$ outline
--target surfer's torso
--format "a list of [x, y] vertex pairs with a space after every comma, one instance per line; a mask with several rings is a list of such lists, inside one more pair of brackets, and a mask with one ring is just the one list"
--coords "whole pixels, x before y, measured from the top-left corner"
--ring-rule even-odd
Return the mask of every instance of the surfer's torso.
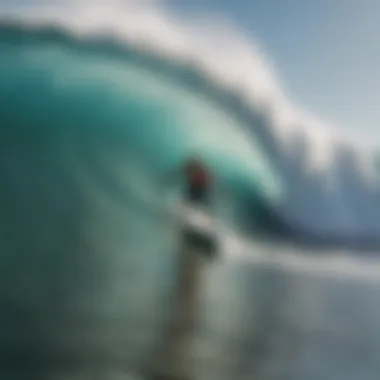
[[211, 177], [207, 170], [201, 165], [196, 163], [190, 163], [185, 166], [186, 190], [186, 195], [188, 200], [195, 203], [204, 203], [208, 201], [210, 196], [210, 189], [212, 181]]

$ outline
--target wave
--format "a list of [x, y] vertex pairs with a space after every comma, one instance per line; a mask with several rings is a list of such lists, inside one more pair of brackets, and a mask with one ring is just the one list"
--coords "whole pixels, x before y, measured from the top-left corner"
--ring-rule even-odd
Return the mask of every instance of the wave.
[[[259, 51], [222, 20], [217, 24], [208, 20], [191, 28], [189, 22], [174, 22], [172, 16], [156, 6], [130, 3], [128, 14], [104, 7], [92, 8], [91, 17], [84, 17], [85, 7], [44, 7], [3, 12], [4, 20], [0, 28], [1, 57], [12, 48], [16, 52], [13, 63], [24, 61], [18, 73], [5, 66], [11, 62], [2, 60], [3, 79], [14, 87], [16, 78], [29, 79], [29, 89], [45, 86], [45, 91], [63, 91], [70, 85], [86, 87], [92, 94], [73, 91], [69, 96], [74, 103], [80, 97], [87, 97], [88, 105], [75, 115], [85, 119], [90, 109], [106, 102], [110, 112], [117, 112], [118, 122], [111, 118], [107, 121], [118, 128], [126, 121], [120, 113], [122, 107], [120, 94], [129, 105], [128, 112], [132, 110], [131, 104], [136, 105], [136, 89], [142, 86], [138, 81], [128, 83], [134, 88], [106, 90], [107, 96], [93, 95], [108, 86], [104, 83], [126, 76], [132, 66], [145, 73], [150, 80], [163, 86], [154, 90], [163, 93], [161, 101], [148, 84], [138, 97], [143, 102], [149, 92], [150, 107], [135, 108], [133, 119], [142, 123], [139, 111], [156, 115], [157, 126], [138, 136], [133, 131], [133, 141], [143, 147], [145, 156], [150, 156], [151, 162], [161, 162], [161, 169], [180, 160], [193, 149], [214, 150], [221, 157], [220, 168], [232, 159], [236, 160], [232, 172], [238, 167], [245, 167], [237, 197], [244, 199], [244, 209], [248, 220], [255, 220], [254, 228], [263, 228], [308, 241], [351, 244], [377, 245], [380, 229], [379, 190], [379, 177], [373, 157], [346, 139], [327, 133], [328, 127], [297, 109], [282, 92], [267, 62]], [[181, 120], [181, 127], [165, 128], [165, 119], [174, 117], [175, 109], [165, 108], [182, 91], [183, 107], [194, 118], [185, 122]], [[17, 104], [23, 107], [27, 118], [35, 117], [38, 107], [46, 111], [48, 107], [32, 98], [29, 92], [26, 102]], [[9, 87], [2, 86], [1, 109], [14, 112], [16, 105], [10, 106]], [[46, 74], [44, 83], [37, 84], [38, 79], [31, 80], [33, 69], [41, 74], [41, 68], [53, 78], [49, 85]], [[70, 58], [75, 52], [77, 61], [83, 60], [80, 73]], [[159, 139], [168, 148], [160, 154], [157, 145]], [[64, 57], [71, 68], [63, 67], [58, 58]], [[222, 40], [224, 53], [216, 48]], [[174, 147], [172, 140], [182, 142]], [[82, 67], [87, 62], [88, 74]], [[71, 120], [60, 120], [63, 125]], [[52, 59], [57, 50], [60, 55]]]

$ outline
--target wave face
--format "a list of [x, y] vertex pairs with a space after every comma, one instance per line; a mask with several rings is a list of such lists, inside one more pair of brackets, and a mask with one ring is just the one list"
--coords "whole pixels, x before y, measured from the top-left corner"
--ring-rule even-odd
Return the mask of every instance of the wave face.
[[[154, 167], [156, 171], [163, 171], [177, 164], [194, 152], [205, 155], [220, 176], [228, 177], [243, 203], [249, 202], [251, 211], [246, 216], [254, 221], [255, 228], [265, 225], [265, 229], [280, 230], [318, 240], [375, 242], [380, 232], [379, 202], [379, 177], [371, 158], [341, 139], [321, 137], [314, 125], [296, 128], [282, 117], [278, 100], [257, 96], [253, 98], [231, 86], [223, 85], [216, 75], [212, 77], [204, 67], [188, 54], [179, 59], [181, 51], [161, 53], [157, 46], [153, 49], [151, 45], [117, 39], [105, 34], [83, 33], [62, 23], [61, 29], [34, 26], [2, 25], [1, 32], [2, 117], [5, 129], [27, 129], [29, 134], [50, 122], [56, 133], [62, 133], [70, 127], [117, 130], [124, 135], [124, 141]], [[292, 123], [304, 121], [290, 118]]]
[[[193, 70], [142, 52], [131, 46], [124, 46], [98, 39], [84, 41], [54, 29], [37, 30], [8, 25], [1, 28], [2, 74], [2, 105], [3, 133], [37, 133], [50, 124], [48, 133], [58, 135], [73, 130], [97, 133], [102, 130], [112, 133], [120, 134], [119, 138], [134, 157], [150, 167], [156, 177], [180, 164], [188, 156], [194, 153], [204, 156], [219, 176], [231, 182], [233, 187], [248, 198], [257, 200], [257, 204], [273, 202], [279, 189], [271, 169], [267, 164], [259, 141], [250, 140], [240, 125], [240, 121], [218, 103], [225, 96]], [[144, 174], [134, 172], [139, 178]]]

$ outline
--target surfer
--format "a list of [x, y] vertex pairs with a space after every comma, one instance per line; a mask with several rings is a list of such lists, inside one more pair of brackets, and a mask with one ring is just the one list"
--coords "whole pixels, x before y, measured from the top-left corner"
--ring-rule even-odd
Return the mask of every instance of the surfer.
[[210, 205], [211, 192], [210, 190], [212, 182], [211, 174], [204, 163], [199, 159], [191, 158], [183, 165], [182, 170], [186, 182], [185, 199], [189, 202], [198, 205]]
[[[191, 339], [194, 332], [201, 282], [202, 263], [201, 256], [213, 257], [217, 250], [215, 238], [200, 230], [185, 226], [180, 229], [179, 240], [179, 260], [176, 310], [174, 319], [170, 325], [159, 348], [156, 360], [156, 371], [150, 376], [150, 380], [187, 380], [192, 378], [188, 371], [187, 363]], [[184, 178], [185, 182], [184, 200], [194, 207], [204, 206], [208, 209], [211, 204], [211, 190], [212, 180], [211, 175], [205, 164], [199, 158], [191, 158], [170, 176], [177, 178]]]
[[172, 179], [183, 179], [185, 184], [184, 195], [184, 200], [193, 206], [204, 206], [209, 207], [211, 204], [211, 189], [213, 182], [212, 176], [210, 171], [202, 160], [194, 156], [189, 159], [178, 169], [170, 173], [169, 177]]

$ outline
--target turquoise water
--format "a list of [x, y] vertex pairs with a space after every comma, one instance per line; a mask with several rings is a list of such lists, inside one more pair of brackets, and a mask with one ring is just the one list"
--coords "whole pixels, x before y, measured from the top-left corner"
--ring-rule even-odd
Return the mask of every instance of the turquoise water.
[[[171, 314], [176, 275], [176, 225], [164, 212], [179, 194], [180, 187], [167, 188], [161, 179], [192, 153], [203, 155], [221, 181], [231, 192], [217, 204], [218, 214], [235, 234], [233, 244], [240, 245], [238, 257], [232, 248], [225, 247], [218, 262], [205, 268], [195, 360], [201, 379], [251, 378], [254, 374], [273, 379], [378, 379], [377, 357], [380, 348], [377, 262], [356, 258], [360, 252], [305, 249], [283, 243], [280, 236], [268, 242], [256, 236], [258, 231], [277, 233], [278, 222], [275, 210], [288, 186], [284, 173], [276, 171], [270, 159], [270, 150], [260, 134], [247, 134], [247, 124], [253, 123], [263, 130], [261, 116], [248, 120], [236, 98], [220, 93], [192, 69], [142, 53], [128, 45], [119, 46], [106, 41], [87, 42], [50, 30], [35, 31], [8, 26], [0, 28], [0, 210], [0, 279], [0, 340], [4, 371], [26, 371], [31, 378], [69, 378], [74, 374], [89, 379], [95, 372], [109, 378], [139, 370], [144, 366], [165, 322]], [[255, 226], [255, 234], [247, 234], [247, 223]]]
[[260, 183], [259, 168], [252, 181], [250, 174], [256, 172], [245, 164], [250, 157], [256, 166], [261, 157], [236, 130], [236, 122], [217, 107], [205, 105], [203, 99], [162, 74], [156, 74], [119, 51], [109, 52], [102, 46], [82, 45], [63, 36], [4, 28], [0, 33], [0, 102], [2, 195], [1, 200], [3, 235], [2, 296], [5, 313], [6, 336], [2, 341], [2, 350], [21, 352], [20, 356], [48, 358], [53, 362], [62, 356], [81, 363], [88, 358], [95, 365], [96, 358], [124, 363], [142, 363], [170, 311], [176, 271], [175, 226], [160, 210], [178, 190], [162, 185], [162, 179], [168, 171], [177, 167], [188, 154], [202, 154], [225, 182], [245, 184], [247, 192]]

